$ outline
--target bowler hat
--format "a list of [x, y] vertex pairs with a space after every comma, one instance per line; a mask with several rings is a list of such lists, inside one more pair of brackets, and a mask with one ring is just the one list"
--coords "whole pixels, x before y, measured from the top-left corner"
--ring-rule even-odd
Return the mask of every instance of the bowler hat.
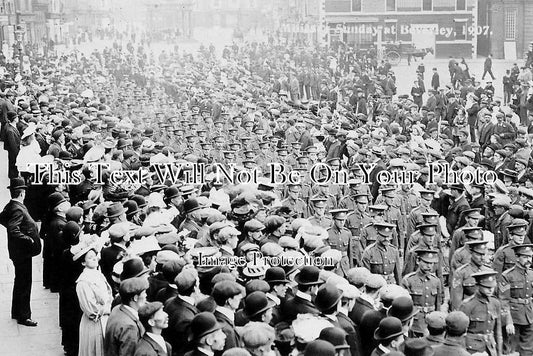
[[200, 207], [197, 200], [194, 198], [190, 198], [186, 200], [183, 205], [184, 210], [184, 214], [187, 214], [195, 211], [200, 209]]
[[318, 310], [322, 312], [329, 310], [338, 304], [342, 296], [342, 292], [335, 286], [330, 284], [326, 284], [321, 286], [316, 295], [315, 304]]
[[66, 201], [66, 199], [64, 195], [62, 193], [58, 192], [54, 192], [48, 196], [48, 204], [50, 209], [52, 209], [56, 207], [62, 203]]
[[189, 341], [197, 341], [203, 337], [222, 328], [222, 326], [217, 322], [216, 318], [213, 313], [207, 312], [200, 312], [193, 318], [190, 324], [190, 330]]
[[121, 204], [117, 202], [109, 206], [107, 210], [107, 217], [110, 218], [116, 217], [121, 215], [126, 212], [122, 204]]
[[251, 293], [245, 298], [244, 305], [244, 312], [248, 318], [252, 318], [271, 308], [275, 306], [274, 302], [268, 299], [265, 293], [260, 291], [256, 291]]
[[164, 196], [165, 199], [169, 200], [176, 197], [180, 195], [179, 189], [176, 187], [172, 186], [165, 189]]
[[149, 272], [149, 269], [145, 267], [144, 263], [143, 263], [142, 259], [136, 257], [125, 261], [124, 260], [122, 272], [120, 275], [120, 280], [123, 281], [127, 279], [135, 277], [139, 277]]
[[401, 320], [395, 317], [390, 317], [390, 316], [382, 319], [379, 324], [378, 328], [374, 331], [374, 339], [377, 341], [389, 340], [399, 336], [403, 334], [402, 324]]
[[313, 266], [305, 266], [301, 269], [300, 273], [293, 279], [300, 285], [307, 286], [322, 284], [323, 282], [319, 277], [320, 271], [317, 267]]
[[342, 329], [338, 327], [327, 327], [321, 331], [318, 339], [330, 342], [334, 346], [336, 350], [344, 349], [348, 349], [351, 347], [347, 344], [346, 340], [347, 332]]
[[405, 341], [404, 346], [404, 354], [407, 356], [432, 356], [434, 353], [433, 348], [429, 344], [427, 340], [423, 338], [413, 338]]
[[10, 185], [6, 188], [13, 190], [18, 189], [26, 189], [27, 187], [23, 178], [17, 177], [16, 178], [12, 178], [10, 181]]
[[123, 205], [126, 210], [126, 215], [129, 216], [130, 216], [140, 211], [140, 209], [139, 209], [136, 201], [132, 200], [128, 200]]
[[266, 271], [265, 275], [264, 280], [270, 284], [274, 284], [289, 283], [290, 281], [286, 279], [286, 274], [282, 267], [271, 267]]
[[414, 306], [413, 300], [409, 297], [405, 296], [400, 296], [393, 300], [391, 307], [386, 314], [389, 316], [395, 317], [401, 320], [401, 322], [405, 322], [411, 319], [415, 315], [419, 312], [418, 308]]
[[314, 340], [307, 345], [304, 351], [304, 356], [335, 356], [336, 352], [335, 348], [330, 342], [322, 340]]

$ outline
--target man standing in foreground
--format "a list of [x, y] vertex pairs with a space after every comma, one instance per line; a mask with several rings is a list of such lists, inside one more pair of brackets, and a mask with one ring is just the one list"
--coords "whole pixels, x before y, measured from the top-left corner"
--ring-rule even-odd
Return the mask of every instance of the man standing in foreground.
[[9, 187], [10, 191], [11, 199], [0, 215], [0, 223], [6, 227], [7, 231], [9, 258], [13, 261], [15, 273], [15, 277], [13, 291], [11, 315], [13, 319], [17, 320], [18, 324], [33, 327], [37, 326], [37, 323], [31, 319], [31, 310], [30, 306], [32, 279], [32, 257], [40, 253], [41, 245], [39, 235], [38, 227], [28, 212], [23, 203], [25, 196], [27, 186], [22, 178], [12, 179]]

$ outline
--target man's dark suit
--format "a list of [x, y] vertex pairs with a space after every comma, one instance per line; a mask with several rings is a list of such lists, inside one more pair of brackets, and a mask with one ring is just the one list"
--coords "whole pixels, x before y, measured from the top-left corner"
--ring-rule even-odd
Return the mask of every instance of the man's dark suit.
[[357, 297], [355, 303], [354, 307], [352, 309], [349, 313], [349, 317], [354, 323], [357, 327], [360, 324], [362, 317], [365, 312], [369, 310], [373, 310], [374, 308], [368, 301], [360, 297]]
[[296, 319], [298, 314], [305, 314], [307, 313], [317, 315], [319, 314], [319, 312], [315, 305], [310, 301], [303, 299], [297, 295], [288, 299], [283, 307], [283, 311], [281, 315], [282, 320], [290, 323]]
[[10, 124], [6, 124], [5, 128], [4, 137], [4, 147], [8, 154], [8, 178], [16, 178], [18, 175], [18, 171], [16, 165], [16, 161], [18, 154], [20, 150], [20, 144], [21, 140], [19, 131], [15, 127]]
[[452, 234], [455, 229], [457, 228], [459, 223], [462, 216], [463, 211], [471, 207], [463, 194], [457, 201], [453, 200], [448, 208], [448, 212], [446, 216], [446, 222], [447, 228], [449, 233]]
[[145, 333], [145, 334], [138, 343], [135, 350], [134, 356], [170, 356], [172, 353], [172, 349], [171, 345], [167, 342], [165, 342], [166, 346], [166, 350], [163, 350], [161, 346], [158, 343]]
[[129, 356], [133, 355], [137, 344], [141, 338], [145, 331], [144, 328], [137, 317], [135, 316], [121, 304], [115, 307], [110, 314], [106, 328], [104, 340], [104, 354], [107, 356]]
[[13, 318], [22, 321], [31, 318], [30, 300], [31, 296], [32, 274], [32, 257], [36, 255], [40, 252], [41, 244], [39, 236], [38, 227], [28, 212], [27, 208], [21, 203], [12, 199], [0, 214], [0, 223], [6, 227], [7, 231], [9, 258], [13, 261], [15, 272], [11, 313]]
[[217, 310], [215, 310], [214, 314], [217, 320], [222, 326], [222, 330], [226, 336], [225, 346], [223, 351], [236, 347], [239, 347], [240, 343], [238, 334], [236, 332], [234, 322], [229, 319], [223, 314]]
[[114, 265], [122, 259], [126, 254], [126, 249], [119, 245], [113, 244], [110, 246], [102, 249], [100, 262], [99, 262], [102, 273], [106, 278], [111, 287], [116, 283], [113, 282], [112, 275]]
[[169, 321], [168, 328], [163, 331], [163, 336], [172, 344], [174, 355], [180, 356], [189, 350], [191, 345], [186, 341], [189, 334], [189, 326], [195, 315], [199, 312], [196, 307], [178, 297], [170, 299], [165, 303], [164, 311], [169, 315]]
[[346, 338], [348, 345], [350, 345], [351, 355], [359, 355], [360, 353], [357, 347], [355, 325], [351, 319], [346, 315], [342, 313], [337, 313], [338, 322], [343, 330], [347, 333]]

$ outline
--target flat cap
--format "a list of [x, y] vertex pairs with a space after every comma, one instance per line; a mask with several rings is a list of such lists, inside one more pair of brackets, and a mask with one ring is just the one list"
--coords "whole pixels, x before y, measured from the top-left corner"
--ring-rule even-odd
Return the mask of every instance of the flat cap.
[[446, 313], [439, 311], [434, 311], [428, 314], [425, 316], [427, 326], [432, 328], [435, 329], [444, 329], [446, 326]]
[[135, 277], [133, 278], [129, 278], [124, 280], [120, 283], [119, 290], [119, 294], [135, 294], [135, 295], [139, 294], [145, 290], [147, 290], [149, 286], [147, 279], [139, 277]]
[[371, 274], [369, 275], [368, 275], [366, 280], [364, 284], [368, 287], [374, 289], [379, 289], [386, 285], [387, 283], [383, 276], [376, 274]]
[[464, 334], [467, 331], [470, 321], [469, 317], [465, 313], [461, 311], [453, 311], [448, 314], [445, 319], [446, 327], [447, 332], [452, 335], [457, 336]]

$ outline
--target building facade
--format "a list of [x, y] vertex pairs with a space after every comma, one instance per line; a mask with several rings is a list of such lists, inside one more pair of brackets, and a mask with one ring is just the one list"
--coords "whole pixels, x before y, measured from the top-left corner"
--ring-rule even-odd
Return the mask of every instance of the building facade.
[[367, 48], [373, 45], [392, 43], [412, 44], [418, 48], [432, 49], [436, 57], [446, 57], [450, 56], [470, 58], [477, 55], [478, 48], [477, 43], [480, 38], [489, 35], [490, 28], [478, 20], [478, 0], [324, 0], [325, 24], [327, 31], [326, 35], [328, 43], [339, 41], [361, 48]]
[[491, 30], [489, 49], [495, 58], [504, 58], [512, 60], [523, 58], [528, 49], [529, 44], [533, 41], [533, 0], [488, 0], [488, 5], [486, 9], [486, 14]]

